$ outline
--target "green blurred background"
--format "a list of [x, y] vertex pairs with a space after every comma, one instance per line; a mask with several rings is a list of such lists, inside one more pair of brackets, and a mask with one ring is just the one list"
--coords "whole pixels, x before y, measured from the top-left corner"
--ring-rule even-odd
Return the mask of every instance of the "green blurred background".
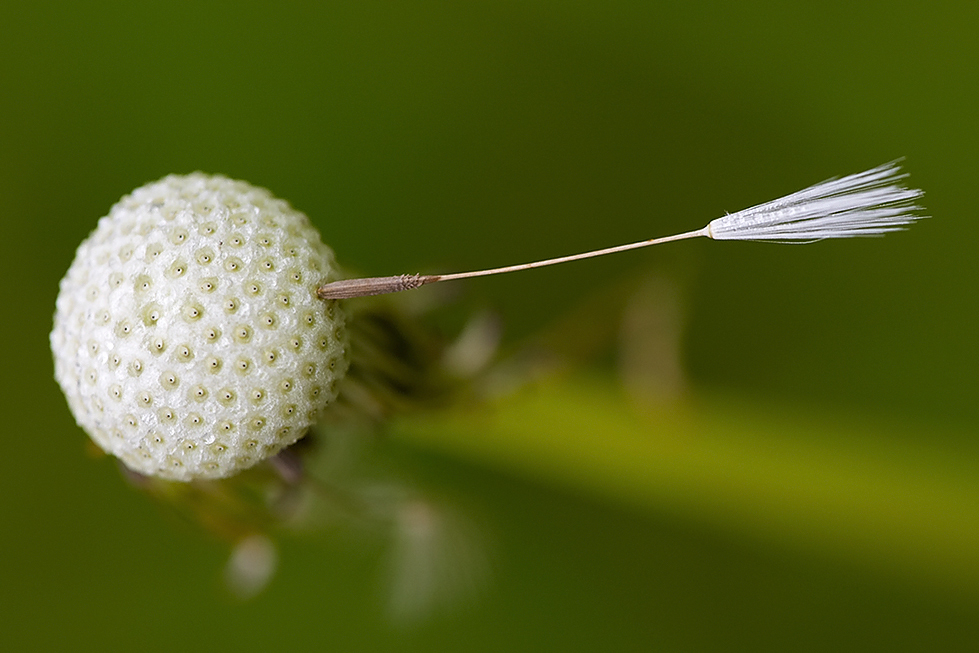
[[[3, 231], [4, 455], [0, 461], [0, 636], [9, 650], [552, 650], [974, 650], [979, 643], [979, 479], [975, 203], [979, 102], [979, 5], [964, 2], [796, 3], [505, 2], [393, 3], [7, 2], [0, 10], [0, 191]], [[472, 269], [565, 254], [699, 227], [713, 217], [903, 156], [933, 219], [887, 239], [790, 246], [695, 241], [467, 285], [446, 323], [487, 307], [502, 316], [507, 347], [547, 333], [564, 315], [613, 325], [605, 345], [570, 372], [549, 376], [484, 412], [456, 412], [396, 423], [376, 453], [396, 475], [455, 506], [479, 532], [491, 570], [480, 594], [409, 624], [392, 622], [385, 613], [384, 542], [338, 530], [282, 540], [280, 570], [264, 594], [246, 603], [231, 599], [220, 583], [228, 546], [175, 521], [123, 481], [109, 460], [93, 460], [54, 382], [47, 341], [58, 283], [78, 245], [121, 194], [170, 172], [215, 171], [265, 186], [311, 216], [346, 267], [372, 274]], [[644, 405], [624, 387], [614, 351], [622, 311], [594, 298], [653, 274], [677, 292], [685, 392]]]

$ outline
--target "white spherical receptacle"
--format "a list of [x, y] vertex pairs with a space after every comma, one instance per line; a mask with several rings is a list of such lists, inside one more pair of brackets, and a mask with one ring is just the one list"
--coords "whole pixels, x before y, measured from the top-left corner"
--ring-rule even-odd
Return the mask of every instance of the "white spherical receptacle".
[[334, 399], [348, 365], [345, 318], [339, 304], [316, 298], [316, 288], [338, 276], [333, 255], [307, 217], [265, 190], [223, 177], [197, 173], [185, 176], [172, 175], [138, 189], [118, 202], [81, 246], [60, 287], [51, 339], [56, 378], [78, 423], [100, 447], [139, 473], [180, 481], [227, 477], [266, 459], [303, 436], [324, 407]]

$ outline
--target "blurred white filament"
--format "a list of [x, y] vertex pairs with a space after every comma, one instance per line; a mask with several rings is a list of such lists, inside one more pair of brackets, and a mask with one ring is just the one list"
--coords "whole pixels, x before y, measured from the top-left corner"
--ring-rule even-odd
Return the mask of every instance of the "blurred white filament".
[[276, 547], [269, 538], [263, 535], [255, 534], [246, 537], [237, 543], [227, 564], [225, 571], [225, 582], [234, 595], [241, 599], [249, 599], [260, 593], [266, 586], [274, 574], [277, 564], [277, 556]]
[[824, 239], [882, 235], [888, 232], [897, 231], [923, 217], [916, 202], [923, 194], [921, 190], [905, 188], [900, 182], [908, 175], [901, 172], [897, 161], [867, 171], [825, 181], [787, 196], [715, 219], [701, 229], [578, 254], [505, 267], [451, 274], [433, 275], [407, 275], [340, 280], [321, 286], [316, 294], [323, 299], [341, 299], [403, 291], [431, 283], [513, 272], [605, 255], [672, 241], [700, 237], [722, 240], [747, 240], [781, 242], [810, 242]]

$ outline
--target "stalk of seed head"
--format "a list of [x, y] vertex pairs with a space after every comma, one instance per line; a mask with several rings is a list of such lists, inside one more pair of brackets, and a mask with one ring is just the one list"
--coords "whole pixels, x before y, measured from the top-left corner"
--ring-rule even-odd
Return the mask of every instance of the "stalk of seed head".
[[923, 217], [916, 202], [923, 194], [921, 190], [904, 188], [900, 183], [906, 176], [895, 161], [866, 171], [825, 181], [787, 196], [718, 218], [696, 230], [578, 254], [498, 268], [451, 274], [388, 276], [333, 281], [319, 288], [317, 294], [322, 299], [343, 299], [411, 290], [426, 284], [513, 272], [601, 256], [673, 241], [701, 237], [717, 240], [745, 240], [804, 243], [826, 239], [877, 236], [899, 230]]

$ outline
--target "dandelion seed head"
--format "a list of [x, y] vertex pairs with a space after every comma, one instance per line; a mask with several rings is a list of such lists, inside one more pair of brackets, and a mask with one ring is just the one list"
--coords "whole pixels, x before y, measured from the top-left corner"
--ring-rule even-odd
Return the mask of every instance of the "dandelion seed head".
[[[335, 398], [336, 382], [347, 370], [343, 309], [315, 298], [317, 285], [335, 275], [333, 255], [307, 217], [265, 190], [223, 177], [197, 173], [185, 176], [172, 175], [138, 189], [119, 201], [80, 247], [60, 287], [51, 339], [56, 374], [76, 421], [100, 447], [142, 474], [177, 480], [227, 477], [272, 455], [304, 435], [316, 414]], [[301, 285], [293, 281], [296, 273], [307, 280]], [[293, 300], [284, 304], [279, 298], [286, 293]]]

